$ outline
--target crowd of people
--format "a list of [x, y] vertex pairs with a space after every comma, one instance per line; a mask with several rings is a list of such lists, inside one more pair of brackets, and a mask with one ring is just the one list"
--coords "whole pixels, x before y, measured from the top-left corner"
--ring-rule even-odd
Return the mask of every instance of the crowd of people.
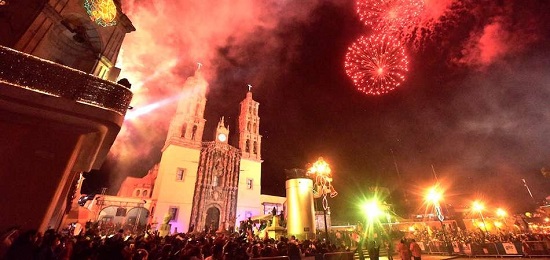
[[249, 259], [263, 257], [288, 256], [291, 260], [300, 259], [305, 256], [322, 257], [324, 253], [350, 250], [343, 246], [328, 242], [323, 239], [309, 240], [299, 240], [292, 236], [288, 238], [282, 236], [278, 239], [253, 237], [250, 233], [180, 233], [162, 237], [156, 232], [147, 232], [141, 235], [131, 235], [122, 229], [114, 234], [103, 236], [96, 230], [91, 229], [78, 235], [74, 236], [49, 230], [42, 234], [34, 230], [21, 232], [14, 230], [3, 237], [3, 242], [0, 248], [0, 259], [129, 259], [150, 259], [157, 260], [179, 259], [186, 260]]
[[422, 241], [426, 243], [430, 241], [442, 241], [455, 242], [467, 244], [501, 243], [520, 243], [524, 241], [550, 241], [550, 234], [539, 234], [528, 232], [507, 232], [503, 230], [491, 233], [480, 230], [456, 230], [444, 231], [440, 229], [436, 229], [431, 232], [425, 231], [415, 231], [414, 238], [418, 241]]
[[0, 243], [0, 259], [160, 259], [164, 260], [169, 259], [249, 259], [261, 257], [287, 256], [291, 259], [300, 259], [305, 256], [320, 257], [325, 253], [358, 251], [360, 258], [364, 258], [363, 249], [367, 251], [369, 259], [379, 259], [381, 246], [385, 255], [391, 260], [394, 254], [403, 259], [420, 259], [422, 252], [418, 242], [422, 242], [425, 246], [431, 243], [443, 242], [449, 251], [452, 252], [451, 243], [472, 244], [496, 243], [503, 242], [522, 243], [526, 247], [521, 250], [528, 253], [527, 241], [550, 241], [550, 235], [544, 234], [498, 232], [489, 234], [481, 231], [454, 230], [445, 232], [443, 230], [419, 231], [407, 234], [386, 234], [375, 239], [362, 236], [355, 231], [338, 231], [330, 232], [327, 241], [324, 235], [319, 234], [317, 239], [300, 241], [294, 237], [281, 237], [275, 240], [266, 236], [260, 237], [249, 229], [244, 232], [210, 232], [178, 233], [163, 237], [156, 231], [150, 231], [138, 235], [131, 229], [106, 229], [95, 225], [91, 225], [76, 234], [73, 229], [66, 232], [47, 231], [43, 234], [34, 230], [24, 231], [13, 229], [3, 234]]

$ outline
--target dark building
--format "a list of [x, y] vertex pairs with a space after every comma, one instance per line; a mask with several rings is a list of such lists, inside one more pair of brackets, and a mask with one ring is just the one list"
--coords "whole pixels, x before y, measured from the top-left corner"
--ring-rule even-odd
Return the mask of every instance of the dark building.
[[[2, 199], [0, 206], [0, 231], [15, 226], [42, 230], [59, 227], [72, 199], [79, 173], [99, 168], [105, 159], [122, 125], [132, 94], [128, 88], [116, 83], [120, 69], [114, 67], [124, 36], [135, 29], [128, 18], [123, 14], [118, 0], [50, 0], [0, 0], [0, 73], [0, 167], [0, 188]], [[107, 7], [98, 12], [99, 3]]]

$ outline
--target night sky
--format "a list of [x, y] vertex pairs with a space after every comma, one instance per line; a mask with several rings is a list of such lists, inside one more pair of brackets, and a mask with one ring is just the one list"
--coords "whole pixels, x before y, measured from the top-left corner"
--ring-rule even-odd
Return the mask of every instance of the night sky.
[[[516, 212], [532, 209], [532, 200], [521, 179], [526, 180], [537, 202], [549, 195], [550, 181], [542, 176], [541, 169], [550, 165], [550, 2], [541, 0], [495, 1], [425, 1], [425, 11], [414, 28], [402, 37], [409, 62], [405, 82], [394, 91], [380, 96], [366, 95], [356, 90], [344, 69], [344, 58], [348, 48], [359, 36], [376, 34], [358, 19], [353, 1], [256, 1], [252, 0], [222, 1], [167, 1], [167, 6], [152, 0], [123, 2], [123, 8], [138, 30], [126, 36], [119, 65], [133, 84], [134, 98], [124, 126], [102, 169], [88, 174], [83, 193], [98, 192], [103, 187], [109, 187], [108, 193], [115, 194], [124, 176], [142, 176], [159, 160], [169, 121], [175, 112], [174, 96], [180, 91], [186, 78], [193, 75], [197, 62], [201, 62], [210, 86], [207, 96], [205, 140], [213, 140], [215, 125], [223, 115], [231, 130], [230, 143], [235, 144], [239, 104], [251, 83], [254, 99], [260, 103], [263, 167], [262, 194], [285, 195], [285, 169], [303, 168], [321, 156], [332, 166], [337, 197], [329, 200], [335, 218], [345, 220], [373, 185], [389, 187], [392, 192], [391, 203], [405, 206], [404, 193], [408, 194], [408, 206], [414, 208], [423, 189], [438, 179], [446, 189], [445, 202], [455, 205], [467, 205], [474, 199], [483, 199], [489, 208], [504, 207]], [[161, 104], [153, 110], [149, 104]]]

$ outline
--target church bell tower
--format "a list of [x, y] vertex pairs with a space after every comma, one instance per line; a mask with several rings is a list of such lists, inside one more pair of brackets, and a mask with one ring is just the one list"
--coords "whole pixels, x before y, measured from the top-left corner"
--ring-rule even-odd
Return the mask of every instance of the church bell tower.
[[253, 100], [252, 97], [251, 86], [249, 89], [244, 100], [240, 102], [239, 129], [239, 147], [242, 152], [242, 158], [257, 161], [261, 161], [261, 136], [259, 132], [260, 117], [258, 116], [259, 103]]
[[205, 124], [204, 113], [206, 102], [206, 91], [208, 84], [203, 77], [200, 64], [198, 68], [195, 72], [194, 76], [188, 78], [185, 83], [181, 95], [179, 99], [176, 113], [170, 124], [167, 137], [165, 144], [165, 148], [172, 143], [191, 147], [200, 148], [202, 143], [202, 138]]
[[187, 79], [180, 94], [176, 97], [178, 101], [176, 113], [170, 123], [158, 170], [158, 176], [155, 182], [152, 197], [152, 218], [159, 222], [168, 218], [171, 232], [179, 231], [186, 232], [190, 229], [189, 221], [193, 202], [193, 193], [197, 179], [197, 175], [202, 145], [203, 130], [205, 125], [204, 112], [206, 101], [205, 95], [208, 84], [204, 78], [199, 65], [193, 76]]
[[238, 221], [246, 220], [248, 217], [265, 214], [260, 207], [261, 181], [261, 139], [262, 137], [259, 132], [260, 126], [260, 118], [258, 113], [259, 109], [259, 103], [252, 99], [251, 85], [249, 88], [245, 98], [241, 101], [240, 106], [239, 122], [238, 123], [239, 149], [241, 153], [241, 159], [239, 179], [239, 190], [238, 197], [239, 205], [237, 209]]

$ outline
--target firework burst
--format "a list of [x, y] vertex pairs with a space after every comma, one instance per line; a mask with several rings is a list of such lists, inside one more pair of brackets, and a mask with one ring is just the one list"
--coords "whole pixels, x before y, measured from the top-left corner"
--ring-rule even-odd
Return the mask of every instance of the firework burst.
[[401, 85], [404, 81], [408, 63], [404, 48], [397, 38], [387, 34], [377, 34], [369, 37], [361, 37], [349, 47], [348, 51], [345, 58], [345, 70], [348, 76], [352, 79], [353, 83], [359, 91], [369, 95], [380, 95], [388, 93]]
[[366, 25], [373, 28], [375, 31], [396, 32], [398, 33], [403, 30], [412, 31], [419, 22], [424, 8], [424, 0], [358, 0], [356, 3], [356, 10], [362, 22]]

